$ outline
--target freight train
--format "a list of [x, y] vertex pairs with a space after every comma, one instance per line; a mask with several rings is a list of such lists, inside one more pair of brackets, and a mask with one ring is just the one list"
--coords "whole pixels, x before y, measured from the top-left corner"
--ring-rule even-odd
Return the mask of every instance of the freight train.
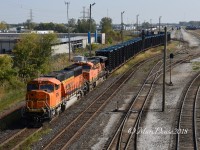
[[[62, 70], [49, 73], [31, 81], [27, 85], [26, 102], [26, 106], [22, 110], [22, 116], [27, 120], [32, 120], [38, 122], [47, 119], [52, 119], [56, 115], [63, 111], [73, 103], [79, 99], [90, 91], [94, 88], [101, 82], [105, 80], [109, 74], [111, 72], [118, 67], [137, 54], [149, 48], [165, 44], [164, 43], [165, 38], [164, 34], [159, 34], [155, 35], [142, 36], [141, 38], [136, 38], [132, 40], [127, 41], [120, 44], [99, 50], [96, 51], [96, 56], [90, 58], [84, 59], [81, 57], [75, 57], [75, 61], [73, 65], [67, 67]], [[170, 33], [168, 33], [167, 38], [168, 42], [170, 39]]]

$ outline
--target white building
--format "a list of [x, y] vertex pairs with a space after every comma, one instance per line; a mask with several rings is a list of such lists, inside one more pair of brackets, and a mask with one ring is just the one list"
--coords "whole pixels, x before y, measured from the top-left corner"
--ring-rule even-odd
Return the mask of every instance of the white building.
[[[20, 38], [21, 34], [19, 33], [0, 33], [0, 54], [9, 53], [12, 51], [15, 45]], [[72, 34], [70, 40], [71, 51], [76, 48], [85, 48], [88, 44], [88, 37], [86, 32], [86, 34], [80, 33], [81, 34], [75, 33], [77, 34]], [[51, 45], [54, 50], [55, 55], [56, 54], [61, 53], [69, 53], [69, 39], [67, 38], [67, 34], [58, 34], [59, 40], [59, 42]], [[99, 35], [100, 42], [101, 44], [105, 44], [105, 35], [103, 32], [103, 34], [99, 34], [100, 36]], [[95, 42], [95, 38], [93, 35], [91, 38], [91, 43], [93, 43]], [[42, 34], [46, 34], [44, 33], [39, 33]]]
[[[70, 51], [71, 51], [77, 48], [86, 48], [86, 47], [88, 43], [88, 37], [83, 36], [79, 36], [77, 37], [71, 37], [70, 40]], [[60, 38], [60, 41], [57, 43], [52, 45], [52, 49], [54, 49], [54, 54], [65, 53], [69, 53], [69, 39], [67, 38]], [[96, 42], [95, 41], [94, 37], [91, 38], [92, 43]]]

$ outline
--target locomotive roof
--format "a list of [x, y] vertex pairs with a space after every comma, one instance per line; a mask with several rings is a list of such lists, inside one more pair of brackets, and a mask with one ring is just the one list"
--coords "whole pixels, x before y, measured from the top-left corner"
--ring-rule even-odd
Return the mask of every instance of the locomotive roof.
[[67, 70], [69, 71], [63, 70], [59, 70], [61, 71], [54, 71], [44, 76], [45, 77], [54, 77], [58, 75], [64, 74], [68, 74], [74, 72], [71, 70]]
[[44, 81], [47, 81], [58, 85], [58, 84], [62, 83], [60, 81], [54, 78], [51, 78], [47, 77], [49, 78], [45, 77], [40, 77], [35, 79], [31, 80], [33, 81], [42, 82]]
[[66, 71], [75, 70], [79, 69], [82, 69], [82, 67], [77, 65], [78, 64], [73, 64], [63, 69]]

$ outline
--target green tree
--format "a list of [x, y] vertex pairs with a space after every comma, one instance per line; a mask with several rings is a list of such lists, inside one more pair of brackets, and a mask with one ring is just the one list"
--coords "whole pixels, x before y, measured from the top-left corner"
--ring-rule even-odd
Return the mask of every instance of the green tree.
[[68, 22], [67, 28], [69, 25], [70, 31], [70, 32], [74, 32], [76, 27], [76, 19], [72, 18], [73, 19], [69, 19], [69, 24]]
[[2, 21], [1, 23], [0, 21], [0, 30], [4, 30], [8, 29], [8, 26], [6, 22]]
[[105, 17], [101, 19], [100, 24], [102, 28], [101, 31], [103, 33], [107, 33], [113, 30], [112, 27], [112, 19], [107, 17]]
[[[89, 19], [85, 20], [87, 19], [80, 19], [82, 20], [78, 19], [75, 32], [81, 33], [85, 33], [89, 32], [90, 28], [90, 20]], [[91, 32], [95, 32], [96, 30], [96, 25], [95, 20], [91, 19]]]
[[65, 25], [66, 24], [56, 24], [55, 29], [54, 31], [60, 33], [67, 33], [67, 29]]
[[55, 24], [51, 22], [49, 23], [41, 23], [34, 28], [36, 30], [54, 30], [55, 28]]
[[147, 22], [143, 22], [142, 25], [143, 30], [144, 29], [148, 29], [150, 26], [151, 25]]
[[118, 32], [111, 30], [113, 31], [109, 31], [106, 35], [106, 43], [111, 44], [114, 42], [112, 41], [117, 41], [117, 42], [121, 41], [121, 36], [120, 32]]
[[19, 72], [19, 76], [26, 80], [26, 79], [35, 77], [39, 74], [43, 73], [47, 73], [49, 70], [48, 66], [50, 58], [53, 52], [52, 48], [51, 50], [51, 46], [55, 41], [56, 43], [56, 35], [54, 34], [46, 34], [42, 35], [34, 34], [27, 34], [22, 36], [20, 40], [16, 45], [13, 52], [14, 52], [14, 63], [17, 68], [18, 68]]
[[41, 23], [37, 25], [34, 29], [35, 30], [54, 30], [55, 32], [62, 33], [66, 33], [67, 31], [67, 29], [65, 25], [63, 24], [56, 24], [51, 22], [49, 23]]
[[32, 20], [28, 19], [25, 23], [25, 26], [27, 26], [27, 29], [31, 30], [35, 28], [34, 27], [37, 25], [34, 23], [30, 21]]
[[2, 56], [0, 56], [0, 78], [1, 86], [5, 87], [6, 86], [15, 85], [15, 84], [17, 80], [16, 77], [17, 79], [17, 73], [15, 69], [13, 69], [13, 62], [12, 58], [6, 55]]

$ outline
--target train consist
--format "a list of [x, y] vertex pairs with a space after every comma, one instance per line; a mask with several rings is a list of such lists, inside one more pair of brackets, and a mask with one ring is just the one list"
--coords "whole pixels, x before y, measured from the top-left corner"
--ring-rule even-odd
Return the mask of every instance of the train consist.
[[[132, 40], [113, 46], [103, 49], [96, 51], [96, 56], [90, 58], [84, 59], [81, 57], [75, 57], [75, 61], [74, 64], [62, 70], [52, 72], [47, 75], [45, 75], [31, 81], [27, 84], [26, 105], [23, 109], [22, 116], [28, 120], [40, 121], [53, 118], [57, 114], [66, 109], [72, 103], [83, 96], [92, 89], [107, 78], [108, 74], [115, 69], [140, 52], [149, 48], [160, 45], [164, 44], [164, 34], [159, 34], [157, 35], [149, 35], [145, 37], [140, 38], [136, 38]], [[167, 40], [170, 41], [170, 35], [168, 32]]]

